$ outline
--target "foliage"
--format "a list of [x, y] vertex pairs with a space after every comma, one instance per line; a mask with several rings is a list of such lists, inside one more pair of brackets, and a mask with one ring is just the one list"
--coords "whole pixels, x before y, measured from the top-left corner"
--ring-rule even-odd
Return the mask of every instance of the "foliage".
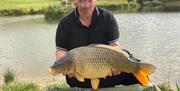
[[180, 83], [179, 86], [177, 83], [176, 85], [177, 91], [180, 91]]
[[15, 72], [12, 70], [13, 69], [7, 68], [5, 72], [3, 74], [4, 79], [4, 83], [7, 84], [14, 81], [15, 76]]
[[[1, 87], [0, 85], [0, 89], [3, 91], [71, 91], [71, 90], [75, 91], [73, 90], [78, 91], [85, 91], [83, 88], [83, 90], [76, 88], [72, 88], [70, 89], [68, 85], [66, 84], [68, 83], [62, 82], [56, 82], [48, 83], [44, 86], [40, 87], [38, 84], [30, 82], [29, 83], [21, 82], [22, 83], [18, 82], [10, 82], [12, 83], [2, 85]], [[172, 90], [169, 83], [167, 82], [165, 82], [158, 85], [158, 87], [159, 87], [161, 91], [175, 91], [173, 90]], [[178, 84], [176, 84], [177, 90], [178, 91], [180, 91], [180, 85]], [[127, 88], [122, 86], [120, 86], [121, 89], [126, 89], [127, 91]], [[107, 88], [108, 91], [111, 89], [111, 90], [114, 88]], [[136, 87], [132, 85], [131, 87], [133, 88], [137, 88]], [[100, 91], [104, 91], [103, 89], [99, 89], [101, 90], [97, 90]], [[142, 91], [146, 90], [144, 91], [148, 90], [149, 91], [149, 89], [145, 89]], [[144, 87], [140, 88], [138, 89], [144, 89], [142, 88]], [[87, 89], [87, 91], [91, 91], [89, 90]], [[118, 89], [117, 91], [119, 91]]]
[[39, 14], [43, 12], [43, 9], [39, 10], [35, 10], [32, 8], [28, 9], [24, 9], [20, 8], [22, 9], [10, 9], [0, 10], [0, 16], [14, 16], [21, 15], [34, 14]]
[[38, 85], [34, 83], [19, 83], [13, 82], [2, 86], [0, 89], [2, 89], [2, 91], [40, 91], [39, 85]]
[[[35, 14], [45, 14], [45, 18], [47, 20], [55, 20], [59, 19], [64, 16], [65, 13], [69, 12], [69, 8], [70, 9], [72, 9], [74, 2], [74, 0], [71, 0], [67, 3], [65, 3], [63, 4], [62, 0], [0, 0], [4, 3], [0, 3], [0, 11], [0, 16], [15, 15], [13, 16], [18, 15]], [[133, 9], [133, 11], [139, 7], [139, 5], [143, 5], [143, 2], [146, 7], [151, 7], [159, 5], [159, 2], [156, 2], [159, 0], [97, 0], [97, 6], [107, 9], [111, 11], [120, 11], [124, 12], [132, 11], [129, 9]], [[142, 4], [139, 3], [142, 2]], [[68, 9], [66, 9], [67, 7]], [[145, 1], [147, 2], [144, 2]], [[44, 12], [45, 10], [45, 13]], [[50, 18], [51, 17], [53, 18]]]
[[44, 14], [45, 20], [50, 21], [54, 20], [58, 20], [62, 18], [66, 13], [67, 15], [67, 11], [68, 13], [72, 8], [73, 7], [63, 8], [58, 5], [59, 6], [55, 5], [53, 6], [49, 6], [49, 7], [45, 9]]
[[171, 91], [171, 87], [169, 82], [165, 82], [161, 84], [158, 84], [158, 87], [163, 91]]
[[[54, 6], [50, 6], [44, 10], [44, 12], [45, 20], [50, 21], [59, 20], [65, 15], [73, 9], [73, 7], [69, 5], [70, 6], [60, 5], [62, 6], [58, 5], [52, 5]], [[128, 10], [128, 9], [137, 7], [137, 4], [135, 3], [126, 3], [128, 2], [124, 3], [120, 3], [122, 2], [116, 3], [110, 3], [105, 2], [101, 3], [97, 3], [97, 6], [103, 8], [107, 9], [111, 11], [119, 10], [118, 11], [124, 10]]]

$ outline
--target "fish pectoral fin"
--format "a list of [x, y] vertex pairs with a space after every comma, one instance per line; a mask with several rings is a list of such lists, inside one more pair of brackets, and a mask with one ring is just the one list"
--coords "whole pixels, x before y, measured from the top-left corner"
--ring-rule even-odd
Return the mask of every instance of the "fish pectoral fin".
[[99, 85], [100, 81], [98, 78], [95, 78], [91, 79], [91, 86], [93, 89], [97, 89]]
[[86, 81], [83, 79], [85, 78], [81, 76], [77, 73], [75, 73], [75, 76], [78, 81], [82, 82]]

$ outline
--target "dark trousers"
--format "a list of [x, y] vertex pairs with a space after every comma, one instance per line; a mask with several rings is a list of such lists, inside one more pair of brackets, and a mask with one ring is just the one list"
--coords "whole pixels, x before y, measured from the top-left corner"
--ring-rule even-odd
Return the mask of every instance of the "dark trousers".
[[[108, 77], [105, 78], [107, 79], [101, 78], [100, 81], [99, 88], [106, 87], [114, 87], [116, 85], [128, 85], [135, 84], [139, 83], [140, 84], [138, 80], [134, 77], [134, 75], [130, 73], [125, 73], [123, 72], [119, 75]], [[85, 79], [85, 82], [79, 82], [76, 78], [72, 78], [66, 77], [66, 80], [70, 87], [74, 87], [87, 88], [91, 88], [90, 79]]]

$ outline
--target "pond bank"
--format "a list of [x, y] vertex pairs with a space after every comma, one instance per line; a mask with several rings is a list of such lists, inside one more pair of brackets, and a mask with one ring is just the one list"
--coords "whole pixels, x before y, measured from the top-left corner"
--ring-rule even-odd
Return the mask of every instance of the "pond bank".
[[[24, 2], [17, 2], [3, 1], [4, 5], [3, 3], [4, 8], [0, 8], [0, 16], [10, 16], [27, 15], [38, 14], [42, 14], [50, 9], [48, 8], [51, 7], [55, 7], [62, 8], [66, 11], [64, 12], [68, 12], [69, 9], [75, 7], [75, 4], [74, 6], [73, 2], [66, 4], [59, 2], [61, 1], [46, 0], [46, 2], [43, 2], [43, 3], [39, 1], [34, 2], [34, 1], [28, 2], [22, 1]], [[103, 0], [97, 2], [97, 6], [100, 7], [104, 8], [111, 11], [122, 11], [122, 10], [126, 12], [132, 10], [138, 9], [141, 5], [135, 1], [131, 1], [127, 0], [123, 1], [119, 1], [117, 0], [112, 2]], [[143, 5], [150, 7], [148, 6], [153, 7], [161, 4], [158, 2], [154, 2], [154, 1], [152, 2], [147, 2]], [[16, 5], [16, 3], [18, 7], [14, 6], [13, 8], [13, 5]], [[57, 10], [59, 9], [55, 8], [57, 12]], [[53, 12], [52, 10], [51, 13]], [[48, 4], [49, 2], [49, 6]], [[67, 7], [68, 9], [66, 9]], [[28, 4], [29, 3], [31, 4]]]
[[156, 84], [152, 84], [146, 87], [139, 85], [140, 84], [128, 85], [129, 86], [118, 85], [114, 87], [103, 88], [99, 88], [95, 90], [88, 88], [81, 88], [73, 87], [75, 88], [70, 88], [67, 83], [63, 82], [56, 82], [46, 83], [45, 85], [41, 85], [33, 82], [12, 82], [12, 83], [1, 85], [0, 84], [0, 89], [4, 91], [179, 91], [180, 85], [177, 85], [177, 87], [173, 89], [166, 83]]

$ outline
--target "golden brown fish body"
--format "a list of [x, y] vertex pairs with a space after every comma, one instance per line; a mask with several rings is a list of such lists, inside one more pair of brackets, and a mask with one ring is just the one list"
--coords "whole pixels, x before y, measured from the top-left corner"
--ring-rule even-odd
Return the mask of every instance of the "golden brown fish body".
[[[60, 68], [54, 68], [54, 72], [59, 73], [70, 73], [74, 72], [75, 74], [75, 76], [78, 80], [83, 82], [85, 77], [91, 79], [91, 82], [92, 88], [96, 89], [98, 86], [99, 82], [98, 78], [102, 78], [107, 76], [111, 73], [111, 69], [114, 68], [116, 68], [120, 70], [121, 71], [129, 73], [133, 73], [138, 80], [144, 85], [147, 85], [148, 81], [147, 78], [143, 78], [145, 77], [153, 72], [154, 72], [155, 68], [153, 65], [149, 64], [142, 63], [138, 63], [133, 61], [128, 58], [128, 54], [123, 51], [120, 49], [113, 47], [105, 45], [89, 45], [91, 46], [83, 47], [75, 48], [75, 49], [68, 51], [68, 52], [63, 59], [57, 60], [55, 63], [57, 64], [53, 67], [57, 67], [58, 66]], [[66, 63], [69, 62], [68, 64]]]
[[110, 73], [112, 68], [117, 68], [125, 72], [132, 72], [132, 73], [136, 72], [139, 68], [139, 67], [135, 62], [129, 61], [129, 59], [122, 54], [116, 51], [110, 49], [97, 47], [80, 47], [82, 48], [77, 48], [68, 52], [72, 55], [73, 55], [73, 59], [75, 62], [75, 72], [77, 72], [77, 73], [85, 78], [100, 78], [105, 77]]

